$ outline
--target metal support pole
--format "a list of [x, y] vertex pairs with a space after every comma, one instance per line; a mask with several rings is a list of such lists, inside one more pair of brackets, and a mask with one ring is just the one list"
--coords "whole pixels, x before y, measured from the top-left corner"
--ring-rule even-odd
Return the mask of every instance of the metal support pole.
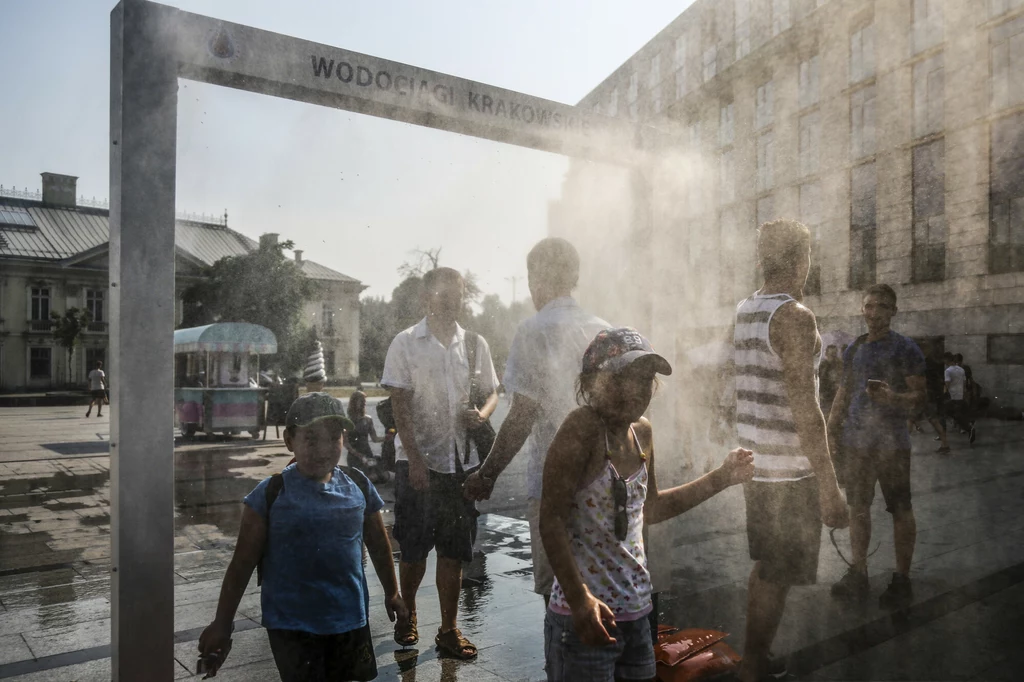
[[110, 340], [112, 385], [110, 417], [111, 493], [111, 610], [112, 674], [113, 680], [165, 682], [174, 678], [173, 637], [174, 621], [173, 552], [173, 424], [174, 220], [175, 191], [177, 66], [168, 35], [162, 31], [150, 4], [135, 0], [122, 0], [111, 13], [110, 266]]

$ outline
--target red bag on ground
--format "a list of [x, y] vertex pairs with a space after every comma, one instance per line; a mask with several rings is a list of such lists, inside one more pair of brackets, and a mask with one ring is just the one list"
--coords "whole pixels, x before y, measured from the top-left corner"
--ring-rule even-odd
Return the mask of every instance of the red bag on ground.
[[724, 640], [729, 634], [718, 631], [698, 628], [681, 629], [660, 625], [658, 629], [658, 643], [655, 647], [655, 656], [657, 667], [657, 681], [662, 682], [697, 682], [714, 678], [735, 670], [741, 658]]

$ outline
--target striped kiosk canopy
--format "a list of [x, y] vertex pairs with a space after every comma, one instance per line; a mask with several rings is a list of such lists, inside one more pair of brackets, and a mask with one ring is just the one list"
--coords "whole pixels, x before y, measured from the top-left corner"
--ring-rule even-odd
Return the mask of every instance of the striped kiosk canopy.
[[277, 353], [277, 342], [274, 333], [263, 326], [247, 323], [216, 323], [210, 325], [174, 330], [174, 353], [197, 352], [226, 352], [268, 354]]

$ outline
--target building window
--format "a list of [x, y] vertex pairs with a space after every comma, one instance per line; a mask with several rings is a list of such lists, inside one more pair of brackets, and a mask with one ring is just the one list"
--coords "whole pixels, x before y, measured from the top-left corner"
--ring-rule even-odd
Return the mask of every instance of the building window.
[[874, 28], [872, 23], [853, 33], [850, 38], [850, 62], [849, 83], [856, 83], [873, 76], [875, 72]]
[[336, 376], [336, 351], [332, 349], [325, 351], [325, 371], [328, 378], [332, 378]]
[[751, 11], [750, 0], [735, 0], [735, 29], [736, 59], [739, 60], [748, 55], [751, 50], [751, 24], [750, 15]]
[[330, 302], [323, 302], [321, 308], [321, 330], [324, 335], [331, 336], [334, 332], [334, 309]]
[[944, 56], [940, 53], [914, 65], [912, 73], [913, 89], [913, 118], [914, 136], [918, 137], [941, 131], [943, 127], [944, 89]]
[[802, 109], [818, 103], [820, 99], [820, 57], [815, 55], [799, 64], [799, 104]]
[[1024, 6], [1024, 0], [988, 0], [989, 8], [989, 17], [994, 18], [1003, 14], [1015, 8]]
[[993, 122], [991, 126], [990, 167], [990, 200], [989, 270], [993, 273], [999, 273], [1024, 270], [1024, 137], [1019, 133], [1024, 127], [1024, 113], [1018, 113]]
[[733, 144], [734, 140], [734, 107], [732, 102], [721, 107], [720, 112], [719, 143], [723, 147]]
[[859, 290], [875, 283], [876, 247], [876, 176], [874, 163], [868, 163], [852, 168], [851, 173], [851, 215], [850, 238], [850, 264], [849, 281], [850, 289]]
[[659, 85], [652, 91], [651, 98], [651, 106], [653, 114], [659, 114], [662, 112], [663, 106], [661, 86]]
[[30, 347], [30, 379], [51, 379], [52, 355], [52, 349], [48, 347]]
[[992, 107], [997, 110], [1024, 103], [1024, 49], [1024, 15], [992, 29], [990, 36], [990, 49], [992, 74], [991, 89]]
[[719, 300], [722, 305], [736, 304], [736, 270], [737, 254], [741, 241], [739, 222], [735, 211], [723, 211], [720, 216], [719, 275], [720, 286], [719, 291]]
[[944, 160], [944, 140], [940, 139], [930, 143], [914, 147], [912, 154], [913, 239], [913, 281], [917, 282], [941, 280], [945, 278], [945, 262], [947, 234], [944, 212], [945, 187]]
[[776, 219], [774, 208], [774, 201], [772, 196], [768, 195], [757, 200], [756, 207], [756, 220], [758, 226], [770, 221]]
[[767, 191], [773, 187], [774, 153], [774, 145], [773, 134], [770, 130], [760, 136], [757, 143], [757, 192]]
[[638, 98], [639, 84], [639, 75], [637, 71], [633, 71], [630, 76], [629, 84], [627, 92], [627, 102], [632, 103], [636, 102]]
[[720, 159], [720, 203], [727, 204], [734, 202], [736, 198], [736, 185], [735, 174], [734, 153], [732, 149], [722, 152]]
[[688, 93], [687, 64], [687, 42], [685, 36], [679, 36], [675, 42], [674, 58], [676, 93], [676, 98], [680, 99]]
[[717, 45], [713, 45], [705, 50], [703, 54], [703, 81], [707, 82], [714, 78], [717, 74]]
[[649, 73], [649, 88], [653, 90], [653, 89], [657, 88], [661, 81], [661, 54], [659, 53], [653, 56], [650, 60]]
[[771, 124], [773, 120], [774, 94], [773, 96], [773, 82], [770, 80], [757, 88], [755, 102], [755, 129], [760, 129]]
[[614, 118], [618, 116], [618, 103], [619, 93], [617, 88], [610, 93], [608, 107], [607, 115]]
[[943, 25], [942, 4], [945, 0], [913, 0], [913, 23], [911, 29], [911, 41], [912, 53], [916, 54], [942, 42], [943, 38]]
[[799, 164], [801, 177], [816, 174], [819, 169], [818, 159], [821, 142], [821, 120], [820, 112], [814, 111], [799, 118]]
[[31, 321], [48, 321], [50, 318], [50, 291], [49, 287], [31, 287]]
[[686, 127], [686, 137], [691, 150], [699, 152], [701, 148], [701, 124], [700, 120], [696, 120], [691, 124]]
[[90, 315], [92, 322], [103, 322], [105, 313], [104, 306], [105, 292], [102, 290], [94, 290], [90, 289], [86, 291], [86, 308]]
[[800, 221], [807, 226], [811, 234], [811, 265], [804, 291], [808, 294], [816, 295], [821, 293], [820, 233], [821, 213], [821, 192], [819, 183], [815, 182], [801, 185], [799, 191], [800, 213]]
[[592, 112], [595, 114], [601, 114], [601, 107], [600, 103], [596, 103], [592, 105]]
[[852, 93], [850, 97], [851, 117], [851, 159], [857, 159], [873, 154], [875, 150], [875, 86], [869, 86]]
[[772, 0], [771, 6], [772, 16], [772, 35], [776, 36], [791, 27], [790, 4], [789, 0]]
[[992, 334], [987, 337], [987, 363], [1005, 365], [1024, 365], [1024, 334]]

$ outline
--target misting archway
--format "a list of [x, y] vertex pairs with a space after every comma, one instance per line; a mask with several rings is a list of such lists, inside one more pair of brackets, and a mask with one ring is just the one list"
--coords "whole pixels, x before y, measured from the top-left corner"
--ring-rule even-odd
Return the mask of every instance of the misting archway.
[[531, 148], [626, 166], [636, 171], [638, 194], [644, 204], [649, 193], [647, 150], [657, 148], [655, 131], [555, 102], [437, 72], [190, 13], [143, 0], [122, 0], [111, 14], [110, 265], [110, 343], [113, 377], [110, 441], [111, 459], [112, 662], [114, 679], [172, 680], [174, 671], [173, 526], [172, 333], [174, 325], [174, 269], [177, 89], [181, 78], [372, 115]]

